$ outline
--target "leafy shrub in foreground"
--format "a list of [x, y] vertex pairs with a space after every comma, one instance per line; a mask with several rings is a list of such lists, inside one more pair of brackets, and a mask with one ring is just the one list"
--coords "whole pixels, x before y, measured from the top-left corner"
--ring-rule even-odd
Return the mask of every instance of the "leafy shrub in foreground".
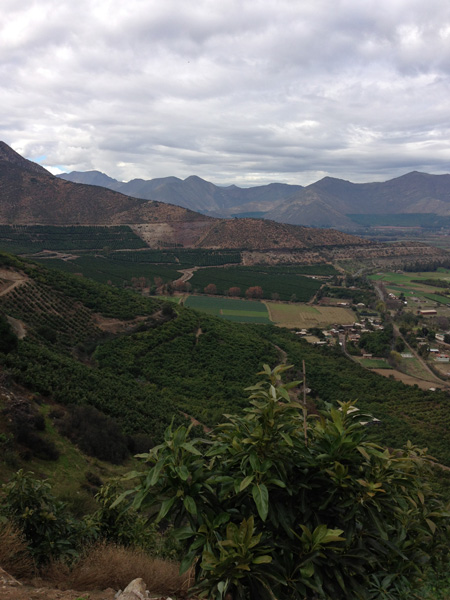
[[175, 533], [186, 545], [182, 569], [196, 562], [196, 591], [203, 596], [218, 600], [230, 593], [234, 600], [379, 599], [397, 600], [406, 596], [426, 565], [445, 554], [449, 513], [444, 513], [423, 477], [429, 459], [410, 444], [405, 450], [389, 451], [370, 441], [368, 429], [360, 424], [361, 414], [350, 411], [351, 403], [342, 404], [342, 410], [333, 409], [319, 417], [308, 417], [302, 405], [290, 398], [288, 390], [299, 382], [281, 385], [282, 366], [271, 371], [266, 365], [269, 386], [263, 382], [251, 388], [251, 405], [244, 416], [229, 416], [227, 423], [215, 427], [206, 439], [190, 439], [190, 428], [167, 429], [164, 443], [141, 456], [150, 467], [145, 474], [136, 473], [139, 482], [135, 490], [133, 508], [148, 507], [155, 512], [155, 522], [170, 518], [177, 529]]

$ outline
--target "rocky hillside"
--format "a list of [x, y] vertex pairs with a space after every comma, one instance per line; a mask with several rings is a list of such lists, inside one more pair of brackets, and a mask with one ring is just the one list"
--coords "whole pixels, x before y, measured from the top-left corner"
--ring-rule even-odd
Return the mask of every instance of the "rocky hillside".
[[38, 165], [23, 158], [2, 142], [0, 149], [0, 223], [4, 224], [85, 225], [111, 225], [128, 223], [208, 220], [203, 216], [177, 206], [145, 201], [127, 196], [101, 187], [71, 183], [57, 178]]

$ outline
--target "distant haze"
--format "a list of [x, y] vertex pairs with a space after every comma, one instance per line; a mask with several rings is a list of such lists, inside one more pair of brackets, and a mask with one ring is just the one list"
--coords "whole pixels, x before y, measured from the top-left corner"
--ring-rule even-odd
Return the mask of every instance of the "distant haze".
[[442, 174], [450, 170], [450, 103], [448, 99], [450, 63], [450, 3], [446, 0], [344, 0], [323, 0], [296, 2], [289, 0], [198, 0], [195, 4], [180, 0], [80, 0], [76, 2], [49, 0], [2, 0], [0, 7], [0, 106], [2, 139], [21, 154], [55, 172], [99, 170], [120, 181], [196, 175], [217, 185], [232, 184], [247, 187], [277, 182], [306, 186], [326, 176], [358, 182], [383, 181], [414, 171]]

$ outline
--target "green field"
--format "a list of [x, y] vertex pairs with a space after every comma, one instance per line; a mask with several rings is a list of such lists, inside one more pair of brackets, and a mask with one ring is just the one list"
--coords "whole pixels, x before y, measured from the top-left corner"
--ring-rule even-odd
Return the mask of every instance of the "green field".
[[[435, 308], [435, 303], [439, 304], [438, 312], [447, 315], [448, 307], [450, 307], [450, 298], [442, 295], [443, 287], [438, 285], [432, 286], [432, 280], [448, 281], [450, 286], [450, 272], [448, 269], [440, 268], [435, 272], [397, 273], [386, 273], [373, 275], [368, 278], [375, 282], [383, 282], [388, 291], [398, 296], [402, 292], [408, 301], [411, 297], [418, 298], [422, 309]], [[419, 303], [413, 304], [409, 302], [408, 307], [410, 310], [419, 309]]]
[[[210, 284], [216, 285], [218, 293], [225, 295], [230, 287], [239, 287], [242, 297], [248, 288], [258, 286], [262, 288], [262, 298], [271, 299], [276, 294], [279, 300], [305, 302], [311, 299], [321, 286], [322, 282], [312, 277], [306, 277], [298, 272], [297, 268], [286, 269], [263, 266], [253, 267], [230, 267], [217, 269], [213, 268], [201, 269], [195, 272], [190, 282], [194, 289], [202, 292], [205, 287]], [[318, 265], [318, 267], [327, 267], [327, 265]]]
[[401, 361], [401, 365], [400, 370], [408, 375], [422, 379], [427, 381], [436, 382], [437, 378], [424, 367], [420, 361], [415, 358], [411, 359], [405, 359]]
[[18, 226], [0, 225], [0, 250], [19, 254], [40, 252], [44, 250], [56, 251], [93, 250], [101, 250], [105, 248], [111, 250], [127, 248], [131, 249], [146, 248], [146, 243], [140, 238], [127, 226], [106, 227], [98, 226]]
[[48, 268], [61, 270], [68, 273], [77, 274], [90, 278], [101, 283], [109, 283], [121, 287], [125, 282], [130, 283], [133, 278], [139, 278], [143, 277], [147, 280], [147, 284], [153, 284], [155, 277], [160, 277], [164, 283], [174, 280], [180, 277], [180, 273], [175, 265], [139, 263], [125, 263], [117, 261], [108, 256], [83, 255], [73, 260], [49, 259], [34, 259]]
[[232, 321], [252, 323], [270, 323], [269, 315], [266, 307], [262, 302], [256, 301], [237, 300], [218, 297], [195, 296], [191, 295], [185, 300], [184, 305], [191, 308]]
[[413, 280], [440, 279], [448, 279], [450, 284], [450, 270], [448, 269], [440, 268], [436, 270], [438, 271], [430, 272], [393, 273], [391, 272], [385, 273], [379, 273], [374, 275], [370, 275], [368, 278], [374, 281], [382, 281], [388, 284], [391, 283], [393, 284], [410, 285], [410, 284], [414, 286], [419, 284], [412, 283]]

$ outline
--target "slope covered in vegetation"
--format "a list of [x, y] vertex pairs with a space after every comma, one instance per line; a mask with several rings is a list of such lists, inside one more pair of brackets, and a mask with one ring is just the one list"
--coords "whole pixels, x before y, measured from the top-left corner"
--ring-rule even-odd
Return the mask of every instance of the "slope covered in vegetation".
[[[358, 400], [358, 406], [382, 420], [377, 432], [386, 445], [399, 445], [409, 440], [426, 447], [441, 461], [450, 465], [450, 436], [447, 425], [450, 420], [450, 403], [446, 392], [426, 392], [371, 373], [349, 360], [336, 350], [312, 347], [287, 330], [275, 327], [228, 322], [184, 308], [59, 272], [2, 255], [3, 267], [27, 277], [27, 282], [0, 297], [0, 310], [24, 323], [27, 337], [19, 341], [16, 351], [0, 355], [3, 369], [17, 381], [45, 397], [67, 405], [90, 405], [114, 419], [126, 435], [147, 434], [155, 444], [160, 439], [164, 429], [173, 417], [179, 422], [187, 415], [209, 426], [218, 422], [224, 413], [240, 411], [245, 402], [244, 388], [254, 383], [256, 373], [264, 363], [273, 365], [283, 360], [294, 365], [297, 372], [305, 359], [311, 403], [320, 407], [326, 402], [336, 405], [338, 401]], [[98, 326], [100, 316], [118, 321], [117, 329], [106, 332]], [[17, 293], [22, 301], [13, 302]]]

